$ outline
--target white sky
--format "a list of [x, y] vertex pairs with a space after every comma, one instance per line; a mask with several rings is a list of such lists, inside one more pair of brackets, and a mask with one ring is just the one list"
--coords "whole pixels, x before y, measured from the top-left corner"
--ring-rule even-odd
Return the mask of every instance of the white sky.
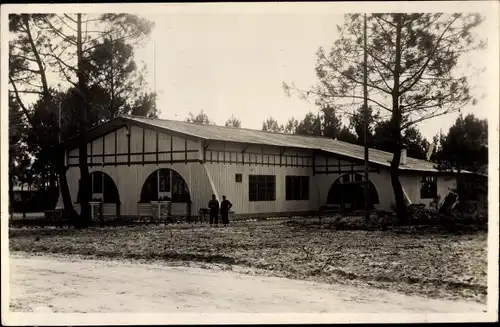
[[[400, 2], [405, 9], [397, 8], [394, 2], [379, 3], [371, 7], [365, 3], [273, 4], [153, 4], [130, 5], [118, 4], [116, 8], [108, 5], [82, 5], [76, 6], [52, 5], [41, 5], [22, 6], [22, 12], [90, 12], [95, 13], [124, 11], [135, 13], [154, 22], [156, 26], [144, 47], [136, 50], [136, 62], [146, 62], [148, 69], [146, 79], [152, 89], [154, 84], [159, 95], [157, 103], [161, 118], [184, 120], [191, 110], [196, 115], [201, 109], [220, 126], [232, 115], [242, 120], [243, 127], [260, 129], [264, 120], [271, 115], [283, 124], [292, 116], [301, 120], [308, 111], [318, 112], [316, 106], [295, 96], [287, 97], [282, 88], [282, 82], [294, 82], [298, 87], [307, 88], [317, 83], [314, 67], [317, 59], [315, 54], [320, 45], [329, 50], [336, 37], [336, 24], [343, 24], [343, 12], [361, 12], [369, 10], [374, 12], [407, 11], [467, 11], [470, 2], [445, 6], [437, 2], [426, 2], [425, 9], [417, 3]], [[469, 81], [477, 87], [473, 94], [480, 98], [486, 96], [475, 106], [469, 106], [464, 112], [472, 112], [480, 118], [491, 117], [491, 112], [498, 109], [491, 91], [498, 92], [496, 72], [491, 67], [493, 61], [498, 61], [498, 53], [490, 49], [473, 55], [462, 63], [468, 76], [467, 63], [476, 68], [491, 68]], [[486, 16], [486, 20], [476, 31], [497, 49], [498, 37], [498, 18], [492, 5], [475, 2], [472, 8]], [[418, 126], [425, 137], [430, 138], [441, 130], [446, 133], [459, 114], [451, 114], [426, 121]], [[50, 82], [54, 85], [62, 81], [55, 74]]]
[[[167, 13], [140, 15], [155, 22], [155, 28], [147, 45], [136, 52], [137, 61], [143, 60], [148, 66], [148, 80], [152, 88], [154, 83], [154, 71], [156, 75], [156, 89], [159, 94], [157, 106], [161, 111], [160, 118], [183, 120], [191, 110], [195, 114], [202, 110], [218, 124], [222, 124], [233, 114], [242, 121], [243, 127], [261, 129], [262, 121], [271, 116], [284, 123], [291, 116], [301, 120], [308, 111], [317, 112], [318, 107], [295, 96], [287, 97], [282, 89], [282, 82], [295, 82], [297, 86], [305, 88], [312, 86], [317, 80], [314, 69], [316, 61], [315, 53], [320, 45], [328, 49], [336, 37], [336, 25], [343, 23], [343, 16], [338, 14], [315, 12], [301, 13], [210, 13], [190, 12], [186, 10], [182, 13]], [[451, 114], [420, 124], [419, 128], [426, 137], [431, 138], [442, 129], [445, 134], [458, 114]], [[471, 112], [484, 119], [487, 115], [487, 97], [477, 105], [468, 107], [465, 112]], [[484, 87], [488, 80], [486, 72], [470, 81], [478, 86], [475, 94], [479, 97], [486, 94]], [[485, 53], [475, 53], [470, 61], [476, 68], [485, 67]], [[491, 19], [487, 19], [477, 31], [487, 39]]]

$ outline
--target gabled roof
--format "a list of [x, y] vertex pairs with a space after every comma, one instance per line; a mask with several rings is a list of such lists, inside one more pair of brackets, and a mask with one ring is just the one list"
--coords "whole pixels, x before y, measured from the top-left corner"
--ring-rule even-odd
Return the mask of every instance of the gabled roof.
[[[241, 128], [208, 125], [161, 119], [157, 119], [134, 116], [120, 116], [108, 122], [98, 126], [88, 131], [89, 139], [93, 139], [107, 133], [111, 130], [129, 123], [155, 128], [205, 140], [283, 147], [321, 151], [359, 160], [364, 160], [364, 147], [346, 142], [320, 137], [293, 135]], [[428, 161], [407, 157], [407, 165], [400, 165], [400, 170], [438, 172], [434, 163]], [[370, 148], [369, 151], [369, 161], [375, 164], [390, 167], [390, 163], [393, 157], [392, 153]], [[73, 138], [70, 143], [75, 144], [76, 138]]]

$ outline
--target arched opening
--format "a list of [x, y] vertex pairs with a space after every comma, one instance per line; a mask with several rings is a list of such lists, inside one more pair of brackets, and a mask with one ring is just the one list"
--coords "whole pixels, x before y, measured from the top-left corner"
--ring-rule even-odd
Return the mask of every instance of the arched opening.
[[[100, 171], [95, 171], [90, 173], [91, 191], [91, 202], [101, 202], [103, 205], [102, 212], [104, 216], [120, 216], [120, 198], [118, 189], [114, 181], [111, 176], [104, 172]], [[80, 185], [77, 197], [77, 203], [80, 203]]]
[[174, 170], [166, 168], [159, 169], [150, 174], [144, 183], [141, 191], [140, 202], [162, 201], [160, 200], [175, 202], [190, 202], [190, 194], [186, 183], [182, 176]]
[[[163, 201], [169, 201], [170, 203], [167, 207], [167, 219], [174, 217], [190, 217], [191, 213], [191, 202], [189, 190], [185, 181], [181, 175], [172, 169], [164, 168], [155, 171], [148, 176], [143, 185], [138, 208], [138, 212], [139, 216], [155, 216], [159, 217], [163, 215], [162, 210], [162, 205]], [[156, 200], [161, 202], [153, 204]]]
[[[336, 179], [332, 185], [328, 193], [327, 204], [339, 206], [342, 211], [348, 211], [365, 209], [364, 182], [364, 176], [360, 174], [351, 173], [349, 174], [345, 174]], [[369, 181], [369, 209], [373, 209], [375, 204], [379, 204], [379, 198], [377, 190], [371, 181]]]

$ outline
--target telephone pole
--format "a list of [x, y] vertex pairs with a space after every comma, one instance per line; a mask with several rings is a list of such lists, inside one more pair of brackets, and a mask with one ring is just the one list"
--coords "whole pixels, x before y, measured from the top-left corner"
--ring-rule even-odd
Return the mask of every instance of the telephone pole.
[[157, 100], [156, 77], [156, 50], [155, 39], [153, 42], [153, 61], [154, 67], [153, 74], [154, 82], [153, 80], [154, 96], [154, 111], [156, 115], [157, 105]]
[[370, 211], [369, 204], [370, 206], [369, 193], [369, 162], [368, 139], [367, 135], [368, 133], [368, 106], [367, 75], [367, 16], [365, 13], [364, 18], [364, 86], [364, 149], [364, 159], [365, 163], [364, 172], [364, 188], [365, 220], [368, 222], [370, 218]]

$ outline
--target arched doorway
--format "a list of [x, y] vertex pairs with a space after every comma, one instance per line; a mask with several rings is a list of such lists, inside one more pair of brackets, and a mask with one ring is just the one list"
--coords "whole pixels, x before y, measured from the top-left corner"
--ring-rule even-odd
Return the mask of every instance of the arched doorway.
[[[353, 173], [345, 174], [336, 179], [332, 185], [328, 193], [327, 204], [339, 206], [342, 211], [348, 211], [365, 209], [364, 192], [364, 175]], [[379, 198], [377, 190], [371, 181], [369, 181], [369, 209], [373, 209], [375, 204], [379, 204]]]
[[[102, 212], [104, 216], [120, 216], [120, 198], [118, 189], [113, 179], [107, 173], [100, 171], [95, 171], [90, 174], [91, 190], [91, 202], [102, 202], [103, 206], [103, 212]], [[77, 203], [80, 203], [80, 186], [77, 199]]]
[[149, 175], [142, 186], [140, 198], [140, 203], [150, 203], [156, 201], [171, 201], [172, 205], [171, 211], [173, 216], [190, 216], [191, 204], [190, 193], [187, 184], [182, 176], [174, 170], [166, 168], [162, 168], [155, 171]]

